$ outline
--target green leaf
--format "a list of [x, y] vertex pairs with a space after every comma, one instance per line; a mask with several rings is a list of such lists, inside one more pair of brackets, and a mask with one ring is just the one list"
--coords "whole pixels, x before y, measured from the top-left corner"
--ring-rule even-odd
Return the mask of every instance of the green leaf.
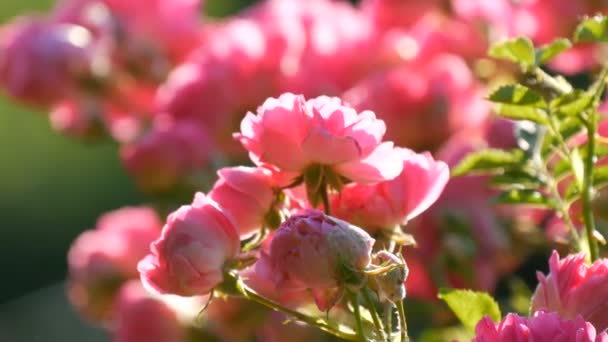
[[563, 117], [575, 116], [582, 112], [586, 110], [593, 105], [594, 101], [594, 96], [584, 91], [579, 90], [575, 90], [574, 92], [563, 95], [558, 97], [552, 101], [551, 100], [550, 107], [559, 115]]
[[538, 110], [548, 107], [542, 96], [534, 91], [524, 86], [515, 84], [517, 85], [508, 85], [500, 87], [489, 96], [489, 100], [499, 104], [497, 108], [498, 114], [511, 119], [524, 120], [528, 120], [540, 123], [547, 123], [545, 112]]
[[501, 320], [501, 313], [498, 305], [494, 299], [489, 294], [481, 292], [476, 292], [469, 290], [461, 290], [445, 288], [440, 288], [438, 296], [440, 299], [444, 300], [456, 316], [469, 331], [474, 332], [476, 324], [485, 316], [489, 316], [495, 323]]
[[513, 105], [528, 106], [536, 108], [546, 108], [547, 104], [541, 95], [523, 85], [515, 84], [513, 85], [506, 85], [500, 87], [489, 96], [489, 100], [494, 102]]
[[577, 42], [604, 42], [608, 41], [608, 18], [604, 16], [600, 16], [598, 15], [584, 20], [578, 25], [575, 31], [574, 36], [574, 40]]
[[[608, 185], [608, 166], [596, 166], [593, 170], [593, 185], [594, 189], [598, 190], [603, 188]], [[571, 183], [568, 187], [564, 196], [564, 197], [567, 202], [571, 202], [579, 198], [581, 194], [580, 193], [575, 183]]]
[[563, 38], [559, 38], [548, 44], [544, 45], [537, 49], [536, 54], [536, 64], [541, 65], [546, 63], [562, 52], [572, 47], [572, 43], [567, 39]]
[[539, 177], [539, 176], [529, 172], [522, 170], [509, 170], [502, 174], [494, 176], [489, 180], [488, 185], [492, 187], [504, 190], [521, 189], [538, 189], [545, 184]]
[[506, 151], [498, 149], [488, 149], [471, 153], [461, 160], [452, 171], [452, 176], [460, 176], [471, 173], [490, 173], [501, 172], [506, 167], [522, 164], [525, 160], [525, 154], [520, 150], [516, 150]]
[[514, 120], [526, 120], [534, 122], [545, 125], [548, 121], [545, 113], [543, 110], [529, 106], [523, 106], [503, 104], [499, 104], [496, 108], [496, 113], [506, 118]]
[[573, 172], [578, 189], [582, 189], [583, 185], [584, 169], [584, 165], [582, 157], [579, 149], [573, 149], [570, 156], [572, 163], [571, 167]]
[[526, 37], [517, 37], [519, 38], [512, 39], [497, 43], [490, 47], [489, 51], [489, 55], [496, 58], [503, 59], [522, 64], [526, 67], [532, 67], [535, 63], [535, 53], [532, 41]]
[[520, 190], [514, 189], [502, 193], [495, 199], [495, 203], [500, 204], [519, 204], [528, 205], [536, 207], [547, 208], [554, 208], [555, 206], [552, 200], [543, 194], [538, 191], [532, 190]]

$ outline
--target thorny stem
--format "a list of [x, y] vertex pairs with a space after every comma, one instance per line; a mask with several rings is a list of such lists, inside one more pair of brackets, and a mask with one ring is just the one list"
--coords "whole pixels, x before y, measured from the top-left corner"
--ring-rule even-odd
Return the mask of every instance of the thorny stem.
[[407, 324], [405, 314], [405, 312], [402, 299], [396, 302], [396, 306], [397, 306], [400, 324], [400, 334], [401, 342], [409, 342], [409, 339], [407, 331]]
[[364, 287], [362, 290], [362, 294], [367, 306], [370, 312], [377, 334], [378, 338], [382, 341], [386, 341], [388, 342], [387, 337], [385, 333], [383, 325], [380, 319], [374, 303], [370, 295], [370, 291], [368, 287]]
[[359, 335], [352, 334], [344, 331], [341, 331], [330, 325], [325, 319], [309, 316], [300, 312], [287, 308], [264, 297], [259, 294], [254, 290], [248, 287], [237, 275], [233, 275], [235, 280], [238, 284], [237, 287], [243, 296], [249, 299], [272, 309], [283, 313], [322, 330], [333, 335], [346, 340], [357, 341], [359, 340]]
[[352, 292], [347, 290], [349, 298], [353, 306], [356, 325], [356, 330], [358, 338], [358, 340], [364, 341], [365, 340], [362, 321], [358, 297], [357, 293]]

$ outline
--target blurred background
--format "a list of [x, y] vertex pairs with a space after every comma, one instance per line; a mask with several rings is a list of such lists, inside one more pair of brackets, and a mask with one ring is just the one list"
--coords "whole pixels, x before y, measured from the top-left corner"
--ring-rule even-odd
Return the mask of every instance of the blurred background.
[[[81, 231], [93, 227], [100, 213], [126, 205], [142, 203], [143, 199], [121, 168], [117, 154], [117, 147], [111, 143], [82, 144], [52, 131], [49, 126], [48, 117], [35, 109], [16, 104], [0, 92], [0, 219], [2, 223], [0, 238], [2, 242], [0, 264], [0, 342], [55, 341], [107, 341], [102, 332], [89, 327], [74, 314], [64, 295], [64, 279], [66, 275], [66, 254], [71, 242]], [[3, 0], [0, 9], [0, 25], [20, 13], [45, 11], [52, 7], [54, 0]], [[234, 12], [253, 0], [208, 0], [205, 11], [212, 16], [223, 16]]]

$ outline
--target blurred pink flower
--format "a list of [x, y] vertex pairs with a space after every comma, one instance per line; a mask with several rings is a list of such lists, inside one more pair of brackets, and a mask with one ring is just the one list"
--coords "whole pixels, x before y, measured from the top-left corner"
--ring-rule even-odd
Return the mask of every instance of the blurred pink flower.
[[223, 281], [225, 264], [238, 255], [240, 247], [240, 242], [234, 221], [217, 204], [202, 193], [197, 193], [191, 205], [181, 207], [176, 211], [169, 215], [160, 237], [151, 246], [151, 253], [139, 263], [138, 267], [143, 283], [160, 293], [168, 293], [183, 296], [192, 296], [206, 294]]
[[124, 284], [120, 290], [115, 303], [116, 317], [112, 341], [117, 342], [181, 342], [185, 341], [186, 335], [185, 327], [181, 326], [176, 313], [173, 309], [160, 299], [152, 297], [142, 286], [141, 282], [137, 280], [133, 280]]
[[398, 153], [391, 142], [381, 142], [386, 127], [383, 121], [376, 119], [374, 113], [367, 111], [359, 113], [346, 105], [340, 99], [323, 96], [306, 101], [303, 96], [286, 93], [277, 98], [268, 98], [258, 110], [258, 114], [248, 113], [241, 123], [241, 132], [235, 135], [249, 152], [251, 159], [257, 163], [267, 163], [276, 166], [283, 171], [302, 173], [310, 166], [319, 165], [328, 167], [337, 174], [359, 183], [371, 183], [395, 178], [402, 171], [402, 164], [399, 160]]
[[434, 160], [430, 153], [417, 154], [410, 150], [398, 148], [403, 165], [403, 171], [397, 178], [370, 186], [355, 184], [349, 184], [339, 193], [334, 195], [331, 202], [332, 212], [335, 216], [371, 231], [378, 229], [393, 229], [398, 225], [404, 224], [409, 220], [419, 215], [433, 204], [439, 197], [449, 178], [449, 171], [447, 165], [443, 162]]
[[38, 105], [49, 105], [59, 101], [73, 94], [79, 86], [78, 81], [83, 79], [89, 74], [92, 57], [92, 37], [90, 32], [81, 26], [48, 22], [44, 18], [30, 17], [20, 17], [3, 26], [0, 32], [0, 84], [7, 90], [9, 94], [22, 101]]
[[608, 259], [601, 259], [588, 266], [585, 262], [585, 254], [581, 253], [567, 256], [560, 260], [558, 252], [554, 251], [549, 260], [549, 275], [538, 274], [539, 284], [532, 298], [531, 305], [531, 312], [541, 309], [558, 312], [562, 317], [569, 318], [580, 316], [594, 325], [597, 329], [602, 330], [608, 328]]
[[335, 295], [345, 286], [360, 287], [365, 280], [365, 276], [362, 272], [370, 264], [372, 247], [375, 241], [365, 231], [346, 222], [326, 215], [317, 210], [308, 209], [292, 216], [280, 226], [273, 236], [268, 252], [263, 252], [261, 258], [256, 265], [256, 273], [260, 276], [271, 280], [278, 289], [312, 289], [318, 308], [325, 311], [331, 307], [336, 299]]
[[52, 19], [58, 22], [69, 22], [85, 26], [95, 31], [98, 35], [111, 40], [118, 48], [115, 53], [124, 57], [133, 58], [138, 56], [144, 58], [151, 57], [150, 52], [155, 51], [174, 61], [178, 61], [184, 58], [188, 53], [202, 42], [203, 35], [200, 28], [201, 23], [199, 14], [202, 7], [201, 0], [132, 0], [128, 1], [116, 0], [61, 0], [52, 14]]
[[394, 141], [397, 145], [419, 150], [434, 150], [456, 132], [467, 131], [479, 135], [487, 117], [489, 107], [483, 96], [481, 89], [474, 79], [471, 71], [463, 59], [457, 55], [440, 54], [432, 56], [427, 56], [415, 62], [370, 75], [344, 94], [344, 99], [358, 110], [368, 109], [374, 111], [378, 117], [386, 122], [387, 132], [387, 139]]
[[73, 304], [91, 320], [101, 322], [111, 319], [112, 315], [111, 303], [118, 289], [124, 281], [138, 277], [137, 264], [148, 252], [150, 243], [160, 235], [162, 225], [158, 216], [153, 209], [145, 207], [126, 207], [102, 215], [98, 220], [95, 230], [84, 231], [73, 243], [68, 254], [69, 277], [68, 286], [68, 296]]
[[158, 120], [149, 132], [135, 142], [121, 146], [120, 155], [125, 168], [134, 179], [138, 186], [145, 192], [158, 193], [169, 191], [179, 184], [187, 183], [189, 176], [204, 169], [211, 157], [211, 142], [204, 128], [196, 122], [185, 120], [174, 122], [162, 122]]
[[488, 316], [479, 321], [476, 328], [476, 337], [471, 341], [476, 342], [551, 342], [562, 341], [591, 342], [604, 342], [608, 341], [608, 334], [602, 332], [598, 335], [594, 326], [579, 316], [573, 319], [566, 319], [553, 312], [537, 311], [532, 317], [528, 318], [522, 317], [512, 313], [507, 314], [501, 322], [496, 325]]

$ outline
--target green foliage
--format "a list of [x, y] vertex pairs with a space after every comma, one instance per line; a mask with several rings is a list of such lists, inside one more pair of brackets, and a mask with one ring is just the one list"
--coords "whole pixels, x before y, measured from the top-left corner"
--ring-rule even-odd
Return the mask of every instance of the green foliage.
[[572, 47], [572, 43], [568, 39], [562, 38], [558, 38], [552, 42], [535, 49], [531, 40], [526, 37], [519, 37], [494, 44], [489, 51], [489, 55], [496, 58], [508, 60], [512, 62], [518, 63], [525, 69], [541, 65], [546, 63], [564, 51]]
[[559, 38], [548, 44], [542, 46], [537, 49], [535, 55], [536, 59], [536, 63], [539, 65], [545, 64], [558, 55], [562, 52], [572, 47], [572, 43], [567, 39], [563, 38]]
[[450, 308], [461, 322], [469, 331], [474, 332], [475, 326], [484, 316], [488, 316], [495, 322], [501, 321], [501, 313], [498, 305], [494, 299], [489, 294], [481, 292], [476, 292], [469, 290], [462, 290], [445, 288], [441, 288], [439, 292], [438, 297], [444, 301]]
[[527, 189], [519, 190], [521, 189], [513, 189], [502, 193], [494, 200], [498, 204], [524, 204], [535, 207], [546, 208], [555, 208], [555, 202], [546, 195], [538, 191]]
[[516, 84], [503, 86], [494, 91], [489, 97], [489, 100], [499, 104], [496, 111], [502, 116], [510, 119], [523, 120], [527, 120], [543, 124], [547, 122], [546, 113], [540, 109], [546, 109], [547, 104], [541, 95], [522, 85]]
[[525, 155], [522, 150], [515, 150], [507, 151], [499, 149], [488, 149], [471, 153], [464, 158], [452, 171], [452, 176], [460, 176], [465, 174], [478, 173], [486, 174], [491, 173], [502, 173], [505, 169], [505, 168], [523, 164], [526, 160]]
[[517, 63], [519, 63], [525, 67], [530, 67], [535, 64], [536, 56], [532, 41], [526, 37], [518, 37], [518, 38], [507, 40], [493, 45], [489, 50], [489, 55], [496, 58], [508, 60]]
[[522, 106], [527, 106], [535, 108], [546, 108], [547, 104], [541, 95], [522, 85], [518, 84], [508, 85], [500, 87], [489, 96], [489, 100], [494, 102]]
[[604, 16], [594, 16], [594, 17], [583, 20], [577, 27], [574, 34], [574, 40], [577, 42], [608, 42], [608, 18]]

